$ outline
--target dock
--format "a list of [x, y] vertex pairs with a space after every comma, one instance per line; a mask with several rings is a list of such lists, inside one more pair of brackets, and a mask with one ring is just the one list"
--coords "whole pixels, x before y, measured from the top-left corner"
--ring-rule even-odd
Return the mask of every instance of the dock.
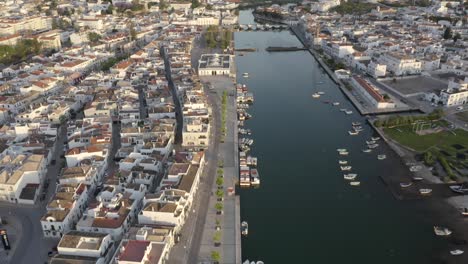
[[320, 55], [312, 48], [308, 44], [304, 39], [303, 35], [300, 31], [297, 26], [290, 26], [290, 28], [293, 33], [298, 39], [307, 49], [312, 56], [313, 56], [320, 66], [340, 89], [342, 92], [352, 103], [360, 113], [362, 115], [375, 115], [384, 114], [399, 113], [416, 112], [420, 112], [419, 108], [410, 107], [404, 108], [380, 109], [368, 109], [362, 106], [362, 105], [342, 81], [336, 77], [334, 73], [322, 59]]

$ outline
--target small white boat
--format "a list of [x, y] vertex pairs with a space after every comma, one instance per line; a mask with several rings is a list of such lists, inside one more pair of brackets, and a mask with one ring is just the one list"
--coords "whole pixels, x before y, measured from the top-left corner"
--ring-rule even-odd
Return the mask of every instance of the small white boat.
[[241, 234], [245, 236], [249, 235], [248, 234], [248, 223], [245, 221], [244, 220], [241, 224]]
[[312, 98], [319, 98], [320, 96], [321, 95], [317, 93], [313, 93], [315, 94], [312, 94]]
[[256, 264], [264, 264], [264, 262], [262, 261], [257, 261]]
[[339, 164], [342, 165], [346, 165], [348, 162], [349, 161], [343, 160], [339, 160]]
[[322, 95], [326, 94], [324, 93], [326, 92], [320, 91], [318, 92], [317, 93], [317, 94]]
[[243, 77], [247, 77], [245, 78], [249, 77], [249, 74], [248, 73], [243, 73]]
[[372, 141], [376, 141], [380, 140], [380, 137], [372, 137], [371, 139]]
[[363, 149], [362, 152], [367, 153], [369, 153], [373, 150], [371, 149]]
[[424, 189], [419, 189], [420, 194], [423, 195], [427, 195], [432, 193], [432, 189], [426, 188], [422, 188]]
[[455, 250], [450, 251], [450, 254], [456, 256], [461, 255], [465, 252], [463, 250], [457, 249]]
[[452, 231], [445, 227], [435, 226], [434, 227], [434, 233], [438, 236], [447, 236], [453, 233], [452, 232]]
[[377, 158], [378, 160], [382, 160], [386, 159], [386, 155], [382, 154], [383, 155], [378, 155]]
[[340, 109], [341, 112], [346, 112], [348, 110], [346, 109]]
[[347, 180], [354, 180], [357, 176], [357, 174], [344, 174], [344, 179]]
[[351, 115], [353, 112], [350, 110], [348, 110], [344, 112], [348, 115]]
[[380, 145], [376, 144], [371, 144], [373, 145], [368, 145], [368, 148], [372, 148], [370, 149], [378, 147]]
[[359, 186], [360, 184], [360, 182], [358, 181], [351, 181], [350, 184], [352, 186]]
[[367, 146], [368, 145], [371, 145], [376, 144], [376, 141], [366, 141]]
[[411, 182], [407, 182], [409, 183], [400, 183], [400, 185], [402, 188], [406, 188], [412, 186], [413, 183]]
[[422, 166], [411, 166], [410, 169], [411, 172], [416, 172], [422, 169]]
[[340, 166], [340, 169], [343, 171], [348, 171], [352, 169], [352, 166]]
[[346, 151], [341, 151], [340, 150], [339, 155], [346, 156], [350, 153]]
[[352, 122], [352, 126], [359, 126], [362, 124], [359, 122]]
[[359, 131], [348, 131], [349, 135], [358, 135], [359, 133]]
[[325, 82], [321, 81], [317, 81], [319, 82], [316, 82], [316, 84], [323, 84]]
[[333, 106], [337, 106], [341, 104], [338, 102], [333, 102], [332, 104]]
[[460, 212], [462, 215], [463, 216], [468, 216], [468, 208], [464, 207], [466, 208], [462, 208], [461, 207]]
[[413, 177], [413, 179], [412, 177], [413, 181], [421, 181], [424, 179], [421, 177]]
[[338, 152], [343, 152], [347, 151], [347, 149], [341, 148], [337, 149]]

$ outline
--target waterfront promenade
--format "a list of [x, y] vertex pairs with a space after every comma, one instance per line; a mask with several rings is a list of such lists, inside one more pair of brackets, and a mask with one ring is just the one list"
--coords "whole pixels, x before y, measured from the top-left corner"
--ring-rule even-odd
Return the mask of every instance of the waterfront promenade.
[[[220, 263], [233, 264], [241, 263], [240, 214], [240, 198], [236, 195], [228, 195], [228, 188], [235, 189], [238, 181], [237, 115], [235, 95], [235, 86], [231, 78], [220, 76], [215, 77], [201, 77], [202, 82], [210, 87], [209, 97], [211, 102], [217, 102], [213, 107], [213, 112], [216, 111], [221, 114], [221, 104], [223, 92], [227, 90], [226, 129], [227, 133], [224, 142], [219, 143], [219, 150], [217, 156], [218, 164], [222, 164], [224, 175], [224, 181], [222, 188], [224, 193], [223, 210], [223, 215], [217, 215], [215, 207], [215, 204], [219, 202], [215, 194], [218, 189], [218, 185], [214, 181], [211, 188], [205, 224], [199, 232], [202, 232], [202, 237], [198, 255], [198, 262], [210, 261], [212, 252], [216, 251], [220, 253], [221, 259]], [[216, 231], [216, 225], [219, 223], [220, 228], [221, 240], [221, 246], [214, 246], [214, 238]], [[218, 138], [213, 140], [220, 140]]]

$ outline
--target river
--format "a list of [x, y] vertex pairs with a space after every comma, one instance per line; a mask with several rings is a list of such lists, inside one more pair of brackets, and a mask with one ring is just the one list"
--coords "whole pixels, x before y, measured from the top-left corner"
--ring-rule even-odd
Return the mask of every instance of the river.
[[[395, 199], [379, 177], [386, 174], [407, 173], [407, 169], [396, 155], [385, 146], [380, 146], [374, 153], [366, 154], [361, 151], [373, 133], [365, 121], [332, 81], [319, 67], [312, 56], [306, 51], [269, 53], [264, 50], [269, 46], [299, 46], [300, 42], [289, 31], [273, 32], [235, 32], [235, 48], [257, 48], [257, 52], [247, 53], [236, 58], [239, 83], [246, 84], [255, 96], [255, 104], [248, 110], [254, 117], [246, 122], [246, 128], [252, 129], [254, 142], [251, 154], [259, 158], [260, 189], [239, 189], [241, 200], [241, 219], [249, 222], [249, 235], [242, 240], [242, 259], [261, 260], [268, 264], [279, 263], [315, 263], [319, 264], [350, 263], [369, 264], [435, 263], [435, 253], [444, 248], [444, 242], [434, 236], [432, 229], [434, 224], [423, 201], [401, 201]], [[338, 159], [347, 159], [361, 182], [361, 187], [352, 187], [344, 180], [338, 164]], [[353, 121], [361, 121], [365, 130], [357, 136], [347, 135]], [[240, 24], [253, 23], [250, 10], [240, 12]], [[338, 156], [336, 148], [347, 148], [351, 154], [345, 158]], [[320, 90], [326, 93], [319, 99], [312, 99], [310, 94]], [[350, 109], [354, 112], [351, 116], [340, 112], [340, 108]], [[376, 155], [386, 153], [387, 160], [378, 161]], [[333, 106], [325, 101], [340, 102], [341, 106]], [[244, 72], [249, 72], [249, 79], [241, 77]]]

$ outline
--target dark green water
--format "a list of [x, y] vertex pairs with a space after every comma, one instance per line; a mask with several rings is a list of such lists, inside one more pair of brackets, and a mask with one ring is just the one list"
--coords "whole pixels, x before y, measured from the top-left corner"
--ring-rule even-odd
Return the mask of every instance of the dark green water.
[[[301, 44], [289, 31], [277, 32], [238, 32], [235, 36], [236, 48], [256, 47], [258, 52], [237, 56], [238, 82], [245, 83], [254, 94], [256, 103], [249, 109], [254, 119], [247, 121], [246, 127], [252, 129], [254, 142], [252, 154], [259, 157], [259, 172], [262, 180], [260, 189], [240, 189], [242, 220], [249, 221], [249, 236], [242, 241], [242, 259], [262, 260], [266, 263], [373, 263], [436, 263], [434, 254], [443, 248], [443, 242], [434, 236], [432, 230], [433, 222], [421, 201], [396, 201], [380, 179], [380, 175], [407, 172], [400, 160], [385, 145], [369, 155], [360, 151], [372, 135], [371, 129], [330, 79], [320, 69], [311, 55], [306, 52], [267, 53], [263, 50], [268, 46], [293, 46]], [[361, 187], [351, 187], [343, 179], [343, 173], [339, 170], [337, 148], [347, 148], [351, 154], [345, 159], [349, 160], [361, 183]], [[347, 132], [353, 121], [360, 121], [366, 130], [358, 136], [349, 136]], [[245, 10], [241, 15], [241, 23], [250, 23], [251, 17]], [[319, 100], [311, 98], [311, 94], [318, 90], [326, 92]], [[346, 115], [338, 110], [345, 107], [354, 111], [354, 115]], [[377, 161], [376, 154], [387, 153], [387, 160]], [[324, 100], [341, 102], [340, 106], [325, 105]], [[245, 80], [242, 76], [242, 72], [248, 72], [251, 77]], [[324, 81], [323, 85], [316, 85], [317, 81]]]

